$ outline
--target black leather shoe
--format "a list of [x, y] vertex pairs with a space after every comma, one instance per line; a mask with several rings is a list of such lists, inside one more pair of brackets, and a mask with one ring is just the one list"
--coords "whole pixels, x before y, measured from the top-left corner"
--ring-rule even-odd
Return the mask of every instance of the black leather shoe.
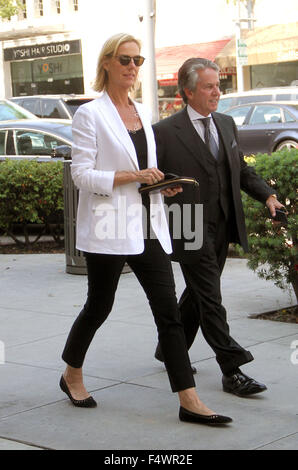
[[63, 375], [62, 374], [59, 385], [62, 391], [67, 394], [74, 406], [78, 407], [89, 408], [93, 408], [97, 406], [97, 404], [95, 400], [91, 396], [85, 399], [81, 400], [77, 400], [73, 398], [68, 387]]
[[181, 421], [193, 423], [212, 425], [227, 424], [233, 421], [232, 418], [226, 416], [214, 414], [212, 415], [203, 415], [199, 414], [189, 411], [182, 407], [180, 407], [179, 414], [179, 418]]
[[[164, 360], [159, 344], [156, 349], [154, 357], [161, 362], [164, 362]], [[191, 368], [194, 375], [197, 374], [197, 370], [196, 367], [195, 367], [191, 365]]]
[[234, 394], [240, 397], [244, 397], [255, 394], [260, 393], [268, 389], [267, 388], [266, 385], [262, 384], [240, 372], [237, 372], [231, 376], [227, 376], [223, 375], [222, 382], [224, 391], [230, 393]]

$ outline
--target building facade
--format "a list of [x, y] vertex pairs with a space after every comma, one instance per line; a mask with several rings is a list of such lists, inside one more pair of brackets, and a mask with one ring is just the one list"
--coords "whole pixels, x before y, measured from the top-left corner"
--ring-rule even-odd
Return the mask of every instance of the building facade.
[[[242, 38], [246, 45], [246, 62], [243, 66], [244, 89], [249, 90], [254, 88], [275, 87], [298, 85], [298, 22], [290, 22], [286, 24], [280, 24], [270, 25], [263, 27], [257, 27], [252, 30], [246, 30], [242, 31]], [[228, 68], [236, 71], [236, 54], [235, 37], [225, 45], [225, 46], [214, 59], [222, 69]], [[237, 80], [235, 80], [233, 87], [233, 91], [237, 91]]]
[[76, 23], [79, 12], [79, 0], [22, 0], [23, 10], [9, 21], [5, 20], [1, 22], [0, 37], [2, 44], [2, 49], [0, 85], [1, 95], [6, 97], [48, 93], [84, 93], [84, 78], [82, 56], [82, 42], [80, 36], [73, 32], [72, 25]]
[[[140, 19], [143, 1], [99, 0], [22, 0], [23, 10], [10, 20], [0, 20], [0, 96], [5, 97], [40, 94], [93, 93], [92, 84], [95, 76], [97, 55], [106, 38], [120, 31], [127, 31], [142, 39], [144, 33]], [[298, 23], [268, 26], [244, 33], [247, 44], [248, 62], [243, 68], [245, 89], [266, 86], [280, 86], [295, 83], [298, 78]], [[156, 63], [160, 112], [164, 117], [181, 108], [181, 100], [177, 94], [177, 70], [187, 58], [195, 56], [205, 57], [215, 61], [221, 66], [221, 83], [223, 92], [237, 91], [237, 84], [235, 50], [235, 41], [232, 30], [230, 37], [209, 42], [160, 48], [156, 49]], [[181, 28], [180, 22], [171, 28]]]
[[92, 83], [95, 76], [97, 57], [103, 43], [109, 36], [124, 30], [140, 37], [140, 24], [134, 3], [121, 2], [114, 0], [107, 2], [100, 0], [22, 0], [23, 10], [17, 15], [8, 20], [0, 20], [0, 44], [2, 48], [0, 55], [0, 96], [6, 97], [37, 94], [92, 93]]

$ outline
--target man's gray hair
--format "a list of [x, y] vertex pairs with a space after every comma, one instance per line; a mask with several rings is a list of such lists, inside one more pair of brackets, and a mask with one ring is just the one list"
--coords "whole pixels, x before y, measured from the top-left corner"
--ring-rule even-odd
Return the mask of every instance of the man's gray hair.
[[183, 63], [178, 72], [178, 90], [185, 103], [187, 103], [187, 97], [184, 90], [186, 88], [191, 91], [195, 91], [197, 84], [199, 80], [198, 70], [203, 70], [209, 68], [219, 73], [220, 69], [217, 64], [216, 64], [210, 60], [203, 58], [190, 58]]

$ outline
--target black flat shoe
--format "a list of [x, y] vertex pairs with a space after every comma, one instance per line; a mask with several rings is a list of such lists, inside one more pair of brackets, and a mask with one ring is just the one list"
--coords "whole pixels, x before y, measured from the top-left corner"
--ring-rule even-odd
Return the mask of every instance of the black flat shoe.
[[87, 408], [93, 408], [97, 406], [96, 402], [91, 396], [85, 399], [81, 400], [77, 400], [73, 398], [68, 387], [64, 378], [62, 374], [59, 385], [62, 391], [67, 394], [74, 406], [78, 407]]
[[226, 416], [214, 414], [215, 415], [203, 415], [189, 411], [182, 407], [180, 407], [179, 414], [179, 418], [181, 421], [193, 423], [212, 425], [227, 424], [233, 421], [232, 418]]
[[226, 392], [231, 393], [237, 396], [242, 397], [247, 397], [247, 396], [263, 392], [267, 389], [266, 385], [262, 384], [240, 372], [232, 375], [228, 376], [223, 375], [222, 380], [223, 390]]
[[[159, 344], [156, 349], [154, 357], [159, 361], [162, 362], [164, 362], [164, 360]], [[198, 371], [197, 371], [196, 367], [195, 367], [191, 365], [192, 372], [194, 375], [197, 374]]]

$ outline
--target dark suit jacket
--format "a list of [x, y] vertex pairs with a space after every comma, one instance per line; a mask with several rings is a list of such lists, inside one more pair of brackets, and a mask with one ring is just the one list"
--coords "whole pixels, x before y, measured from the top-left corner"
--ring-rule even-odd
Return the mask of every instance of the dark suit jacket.
[[[157, 145], [157, 151], [159, 168], [166, 173], [174, 173], [180, 176], [191, 176], [196, 178], [200, 185], [199, 194], [199, 200], [194, 201], [194, 191], [189, 187], [184, 186], [184, 191], [172, 198], [165, 198], [168, 205], [176, 203], [182, 208], [183, 204], [193, 204], [197, 202], [203, 203], [204, 219], [204, 239], [206, 239], [206, 230], [208, 222], [208, 202], [210, 197], [209, 186], [210, 176], [206, 162], [206, 146], [195, 130], [188, 115], [186, 107], [183, 110], [159, 122], [153, 126]], [[231, 242], [236, 242], [241, 244], [244, 250], [248, 249], [244, 214], [240, 190], [243, 190], [252, 197], [264, 203], [269, 196], [275, 192], [255, 173], [253, 168], [247, 165], [238, 144], [238, 135], [236, 126], [233, 119], [229, 116], [216, 112], [212, 115], [225, 150], [228, 161], [230, 176], [234, 221], [231, 233]], [[181, 240], [173, 240], [173, 260], [186, 262], [195, 262], [204, 249], [204, 243], [201, 249], [194, 251], [185, 250], [185, 241], [182, 234]]]

